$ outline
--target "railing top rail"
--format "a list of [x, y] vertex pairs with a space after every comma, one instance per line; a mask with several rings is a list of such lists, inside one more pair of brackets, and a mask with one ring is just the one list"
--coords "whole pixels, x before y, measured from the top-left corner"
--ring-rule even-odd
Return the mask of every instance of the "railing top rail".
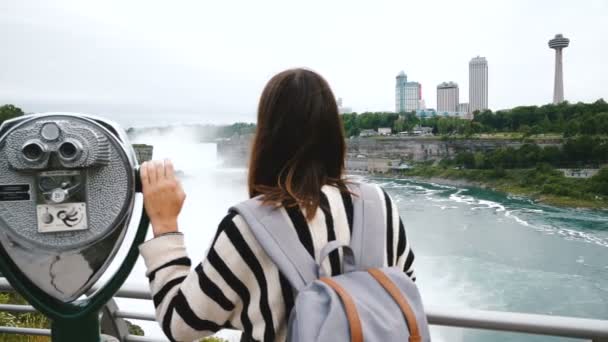
[[464, 309], [450, 309], [430, 307], [426, 309], [429, 324], [457, 327], [494, 330], [546, 335], [579, 338], [608, 338], [608, 320], [604, 320], [558, 316], [535, 314]]
[[[569, 317], [535, 314], [464, 309], [440, 308], [431, 306], [426, 308], [429, 324], [456, 327], [504, 331], [578, 338], [593, 339], [594, 341], [608, 339], [608, 320]], [[134, 284], [126, 284], [116, 293], [115, 297], [149, 300], [151, 296], [148, 290]], [[115, 318], [126, 318], [152, 321], [156, 318], [152, 314], [119, 310], [114, 314]], [[30, 312], [34, 309], [29, 306], [7, 305], [0, 305], [0, 311]], [[0, 332], [10, 333], [9, 331], [22, 334], [26, 331], [42, 334], [44, 330], [27, 330], [30, 328], [20, 328], [0, 327]], [[0, 291], [12, 291], [10, 284], [4, 279], [0, 277]], [[150, 341], [149, 339], [130, 336], [129, 341]]]

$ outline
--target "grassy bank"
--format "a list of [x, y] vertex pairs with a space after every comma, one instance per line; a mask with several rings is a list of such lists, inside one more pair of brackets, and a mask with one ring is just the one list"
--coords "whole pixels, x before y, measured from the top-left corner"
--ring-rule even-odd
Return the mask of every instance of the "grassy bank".
[[446, 168], [438, 166], [420, 165], [412, 169], [403, 171], [402, 175], [406, 177], [418, 177], [426, 179], [435, 178], [450, 180], [464, 180], [472, 185], [491, 188], [498, 191], [529, 197], [544, 203], [560, 206], [601, 209], [608, 208], [608, 196], [604, 195], [605, 185], [603, 177], [608, 176], [608, 170], [603, 170], [598, 176], [587, 179], [567, 178], [560, 172], [545, 165], [540, 165], [533, 169], [496, 169], [490, 170]]
[[[50, 321], [43, 315], [39, 313], [22, 313], [0, 312], [0, 325], [4, 326], [15, 327], [43, 328], [50, 329]], [[0, 342], [49, 342], [51, 341], [50, 337], [42, 336], [32, 336], [8, 334], [0, 334]], [[0, 304], [26, 305], [27, 303], [22, 297], [15, 293], [11, 292], [0, 292]]]
[[[15, 313], [3, 311], [0, 314], [0, 326], [17, 327], [29, 328], [50, 329], [51, 321], [45, 316], [39, 312], [27, 313]], [[19, 335], [15, 334], [0, 334], [0, 342], [50, 342], [52, 338], [45, 336]], [[29, 305], [20, 295], [14, 292], [0, 292], [0, 304], [25, 305]], [[131, 335], [144, 336], [144, 332], [142, 328], [126, 320]], [[217, 340], [209, 340], [213, 342]]]

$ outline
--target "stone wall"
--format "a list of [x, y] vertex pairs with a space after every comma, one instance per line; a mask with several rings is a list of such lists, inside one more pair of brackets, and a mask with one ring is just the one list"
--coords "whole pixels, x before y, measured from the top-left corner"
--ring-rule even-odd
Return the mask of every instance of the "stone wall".
[[153, 154], [153, 146], [151, 145], [139, 144], [135, 144], [131, 145], [133, 146], [136, 156], [138, 163], [139, 164], [140, 164], [146, 161], [152, 160]]
[[[520, 140], [498, 139], [458, 139], [452, 140], [433, 137], [432, 138], [422, 137], [417, 138], [413, 137], [396, 137], [392, 138], [384, 138], [374, 139], [356, 138], [348, 140], [348, 153], [350, 157], [361, 156], [359, 157], [400, 159], [406, 161], [419, 161], [438, 160], [455, 156], [458, 152], [465, 151], [477, 152], [480, 151], [489, 151], [503, 147], [509, 147], [518, 148], [524, 143]], [[541, 146], [560, 145], [560, 140], [544, 140], [535, 142]]]
[[374, 139], [357, 138], [348, 140], [348, 152], [349, 156], [365, 156], [369, 158], [383, 158], [419, 161], [439, 159], [456, 154], [454, 149], [447, 145], [439, 139], [389, 138]]
[[[395, 160], [406, 162], [435, 161], [447, 158], [451, 158], [461, 151], [469, 151], [473, 152], [484, 151], [490, 151], [502, 147], [509, 147], [518, 148], [524, 143], [520, 140], [498, 139], [458, 139], [452, 140], [435, 137], [383, 137], [381, 138], [353, 138], [347, 140], [347, 151], [346, 168], [350, 170], [369, 171], [370, 167], [374, 169], [386, 169], [386, 165], [395, 166]], [[251, 137], [237, 137], [232, 139], [218, 142], [217, 147], [218, 156], [223, 160], [224, 165], [235, 166], [246, 166], [248, 161], [251, 148]], [[541, 146], [560, 145], [560, 139], [547, 139], [540, 141], [534, 141]]]
[[218, 157], [222, 162], [222, 166], [243, 167], [248, 165], [253, 139], [253, 135], [243, 135], [241, 136], [236, 136], [230, 139], [218, 141], [216, 147]]

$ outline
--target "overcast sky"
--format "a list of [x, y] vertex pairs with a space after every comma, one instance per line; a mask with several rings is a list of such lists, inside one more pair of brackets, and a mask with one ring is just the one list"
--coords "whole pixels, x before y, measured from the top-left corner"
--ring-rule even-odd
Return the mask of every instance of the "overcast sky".
[[239, 120], [253, 121], [259, 96], [264, 85], [272, 75], [286, 68], [304, 66], [320, 72], [330, 83], [336, 95], [357, 112], [394, 110], [394, 87], [396, 74], [403, 69], [411, 80], [421, 82], [427, 107], [436, 107], [436, 85], [447, 80], [460, 84], [460, 102], [468, 102], [468, 61], [476, 55], [485, 56], [489, 64], [489, 104], [492, 109], [510, 108], [519, 105], [548, 103], [552, 98], [554, 53], [546, 42], [558, 32], [572, 40], [564, 55], [565, 98], [572, 102], [608, 99], [608, 0], [476, 1], [347, 1], [311, 0], [298, 2], [281, 0], [189, 1], [12, 1], [0, 1], [0, 103], [14, 103], [29, 112], [50, 111], [78, 111], [108, 116], [120, 120], [128, 117], [140, 120], [174, 116], [176, 120], [223, 123]]

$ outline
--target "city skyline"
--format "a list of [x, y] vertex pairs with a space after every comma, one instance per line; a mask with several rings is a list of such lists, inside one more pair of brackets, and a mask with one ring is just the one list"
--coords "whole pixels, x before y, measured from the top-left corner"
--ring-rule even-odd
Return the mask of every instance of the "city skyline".
[[[459, 87], [458, 83], [451, 81], [447, 82], [443, 82], [437, 86], [435, 108], [437, 112], [464, 113], [470, 113], [487, 109], [491, 109], [488, 103], [488, 63], [485, 57], [475, 56], [469, 62], [469, 95], [468, 102], [463, 102], [461, 107]], [[396, 77], [395, 102], [395, 112], [399, 113], [415, 111], [422, 109], [427, 109], [425, 105], [419, 105], [426, 102], [421, 91], [422, 84], [415, 82], [408, 82], [406, 73], [402, 70]], [[413, 91], [408, 91], [408, 86], [411, 88], [414, 84], [417, 88]], [[413, 94], [418, 94], [414, 102]], [[417, 106], [412, 106], [413, 102]]]
[[[10, 53], [1, 54], [0, 102], [14, 104], [29, 112], [44, 111], [79, 111], [121, 119], [126, 116], [155, 117], [176, 116], [181, 122], [196, 121], [214, 123], [255, 120], [257, 101], [266, 82], [276, 73], [290, 67], [308, 67], [325, 76], [337, 96], [356, 112], [395, 110], [393, 76], [400, 70], [405, 70], [409, 78], [422, 84], [423, 96], [429, 107], [435, 106], [436, 85], [449, 79], [460, 84], [460, 102], [468, 99], [468, 62], [472, 56], [484, 55], [491, 64], [488, 101], [493, 111], [523, 105], [541, 105], [552, 102], [555, 52], [546, 46], [547, 39], [560, 31], [577, 44], [568, 50], [563, 70], [566, 99], [571, 102], [592, 102], [608, 95], [604, 84], [608, 83], [608, 28], [603, 17], [608, 11], [608, 1], [591, 0], [583, 3], [567, 0], [527, 2], [515, 1], [490, 3], [479, 0], [410, 2], [382, 0], [373, 3], [311, 0], [294, 17], [292, 5], [276, 0], [211, 4], [188, 0], [176, 4], [152, 1], [106, 1], [99, 3], [64, 0], [42, 3], [25, 0], [0, 4], [0, 40]], [[453, 19], [455, 13], [460, 20], [447, 36], [443, 27], [429, 25], [429, 17], [435, 22], [446, 22]]]

